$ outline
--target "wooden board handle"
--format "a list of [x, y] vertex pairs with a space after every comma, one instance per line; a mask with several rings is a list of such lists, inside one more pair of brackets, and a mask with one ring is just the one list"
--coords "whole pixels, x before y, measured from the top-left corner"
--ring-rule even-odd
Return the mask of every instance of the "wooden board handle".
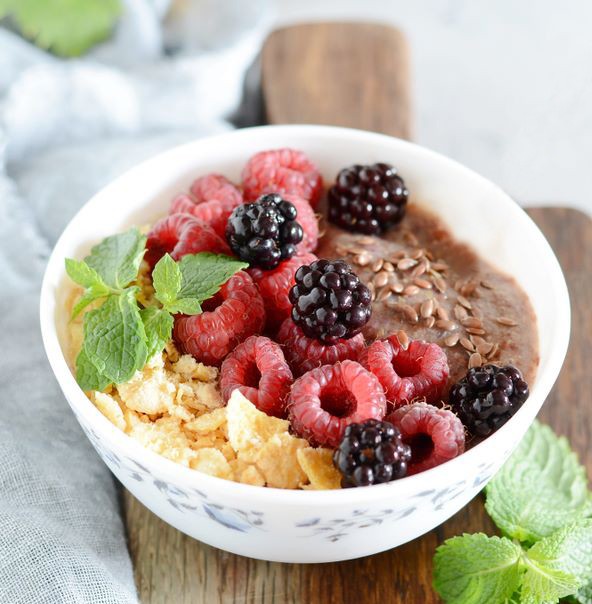
[[312, 123], [344, 126], [376, 131], [407, 139], [411, 138], [411, 110], [409, 46], [403, 33], [392, 26], [364, 23], [313, 23], [286, 27], [275, 31], [268, 37], [262, 52], [262, 89], [267, 122], [272, 124], [289, 123]]

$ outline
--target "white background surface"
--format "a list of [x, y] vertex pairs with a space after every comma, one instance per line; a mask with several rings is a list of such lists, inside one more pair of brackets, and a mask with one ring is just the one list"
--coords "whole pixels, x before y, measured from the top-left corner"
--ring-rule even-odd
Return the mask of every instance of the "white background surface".
[[365, 0], [276, 0], [279, 23], [317, 19], [364, 19], [397, 24], [407, 33], [412, 49], [415, 108], [415, 141], [451, 156], [490, 178], [523, 204], [532, 205], [541, 203], [575, 205], [592, 213], [592, 185], [590, 177], [592, 160], [592, 4], [587, 0], [552, 1], [480, 0], [421, 0], [417, 1]]

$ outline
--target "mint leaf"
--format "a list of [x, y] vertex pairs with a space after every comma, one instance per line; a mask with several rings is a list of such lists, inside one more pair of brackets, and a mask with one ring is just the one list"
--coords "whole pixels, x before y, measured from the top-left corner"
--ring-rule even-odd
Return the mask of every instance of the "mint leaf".
[[100, 374], [95, 366], [89, 360], [83, 348], [79, 353], [76, 362], [76, 379], [81, 388], [85, 391], [96, 390], [100, 391], [105, 389], [111, 382], [111, 380]]
[[146, 334], [135, 297], [135, 288], [130, 288], [118, 295], [111, 295], [101, 307], [90, 311], [85, 315], [84, 326], [84, 351], [91, 364], [95, 366], [99, 374], [117, 384], [128, 381], [133, 375], [137, 369], [141, 369], [146, 361], [148, 351], [146, 341]]
[[237, 272], [248, 267], [248, 264], [224, 255], [214, 254], [207, 252], [183, 256], [179, 263], [182, 276], [181, 288], [178, 294], [178, 298], [195, 298], [201, 302], [213, 296], [227, 280]]
[[507, 602], [519, 587], [522, 571], [520, 563], [522, 552], [520, 546], [506, 538], [488, 537], [481, 533], [450, 538], [438, 547], [434, 559], [434, 588], [447, 604], [494, 604]]
[[590, 502], [587, 487], [586, 473], [565, 438], [556, 436], [550, 428], [535, 421], [514, 453], [486, 488], [486, 509], [496, 524], [506, 535], [524, 542], [532, 543], [551, 534], [564, 525], [584, 517], [589, 511]]
[[169, 254], [165, 254], [158, 262], [154, 268], [152, 275], [156, 298], [162, 303], [164, 307], [176, 300], [178, 294], [181, 288], [181, 271], [178, 264], [172, 258]]
[[59, 55], [71, 57], [80, 55], [97, 43], [108, 37], [122, 10], [121, 0], [2, 0], [0, 4], [0, 17], [6, 14], [11, 15], [25, 36], [35, 41], [38, 46], [49, 49]]
[[98, 287], [104, 288], [109, 293], [109, 289], [95, 269], [90, 266], [84, 261], [80, 261], [72, 259], [66, 258], [65, 263], [66, 272], [73, 281], [85, 288]]
[[102, 242], [91, 249], [91, 253], [85, 260], [86, 264], [96, 271], [107, 285], [117, 290], [121, 290], [137, 278], [139, 267], [145, 251], [146, 237], [140, 234], [138, 230], [134, 228], [126, 232], [105, 238]]
[[143, 322], [146, 335], [147, 353], [147, 359], [162, 351], [167, 343], [171, 338], [173, 326], [173, 318], [168, 311], [151, 307], [140, 310], [140, 315]]
[[72, 320], [87, 306], [98, 299], [107, 296], [112, 291], [104, 282], [100, 275], [91, 267], [83, 261], [79, 261], [71, 259], [65, 259], [66, 271], [70, 278], [76, 283], [86, 288], [86, 290], [74, 307], [72, 311]]
[[180, 313], [188, 315], [193, 315], [200, 314], [202, 311], [200, 302], [194, 298], [182, 298], [174, 302], [167, 306], [167, 310], [173, 314]]
[[538, 542], [527, 551], [524, 557], [526, 568], [526, 572], [524, 576], [521, 595], [524, 604], [540, 604], [544, 602], [555, 602], [560, 598], [574, 593], [586, 584], [586, 580], [592, 576], [592, 520], [583, 520], [565, 526], [546, 538]]

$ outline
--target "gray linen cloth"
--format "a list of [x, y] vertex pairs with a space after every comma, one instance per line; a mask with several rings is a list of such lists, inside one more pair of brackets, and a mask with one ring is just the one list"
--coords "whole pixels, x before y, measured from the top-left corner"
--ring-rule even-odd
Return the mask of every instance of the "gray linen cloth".
[[[114, 480], [83, 434], [58, 387], [43, 351], [38, 318], [39, 289], [45, 264], [52, 247], [68, 220], [94, 192], [128, 167], [164, 148], [231, 127], [221, 119], [236, 108], [242, 89], [243, 73], [254, 57], [261, 36], [260, 14], [245, 15], [255, 34], [238, 36], [233, 45], [206, 52], [190, 48], [191, 53], [162, 59], [162, 38], [177, 34], [177, 46], [183, 46], [183, 33], [174, 22], [170, 33], [161, 26], [159, 12], [167, 2], [131, 0], [117, 36], [81, 61], [62, 62], [42, 52], [0, 27], [0, 342], [2, 352], [0, 366], [0, 604], [69, 603], [137, 603], [137, 599]], [[129, 64], [113, 64], [115, 56]]]

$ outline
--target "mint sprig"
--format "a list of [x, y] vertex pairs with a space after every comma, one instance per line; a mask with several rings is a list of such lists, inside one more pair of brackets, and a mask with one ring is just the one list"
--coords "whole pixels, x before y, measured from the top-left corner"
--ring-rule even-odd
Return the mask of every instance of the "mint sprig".
[[568, 596], [571, 603], [592, 604], [592, 521], [589, 517], [591, 498], [584, 469], [564, 438], [554, 434], [550, 428], [535, 421], [516, 451], [486, 488], [486, 508], [505, 536], [489, 537], [483, 534], [465, 535], [447, 540], [438, 548], [434, 557], [434, 588], [447, 604], [475, 604], [482, 602], [493, 604], [550, 604]]
[[99, 300], [102, 304], [84, 314], [84, 335], [82, 347], [76, 362], [76, 375], [79, 385], [85, 390], [102, 390], [112, 383], [118, 384], [128, 381], [152, 356], [161, 352], [171, 338], [175, 314], [195, 315], [201, 313], [201, 304], [217, 292], [230, 277], [249, 265], [226, 256], [204, 253], [185, 256], [178, 264], [167, 254], [156, 264], [152, 274], [156, 300], [162, 305], [142, 308], [137, 299], [139, 288], [132, 283], [137, 280], [140, 265], [145, 251], [146, 238], [135, 229], [109, 237], [93, 248], [90, 254], [82, 261], [66, 259], [66, 270], [71, 279], [85, 289], [72, 311], [73, 319], [90, 304]]

